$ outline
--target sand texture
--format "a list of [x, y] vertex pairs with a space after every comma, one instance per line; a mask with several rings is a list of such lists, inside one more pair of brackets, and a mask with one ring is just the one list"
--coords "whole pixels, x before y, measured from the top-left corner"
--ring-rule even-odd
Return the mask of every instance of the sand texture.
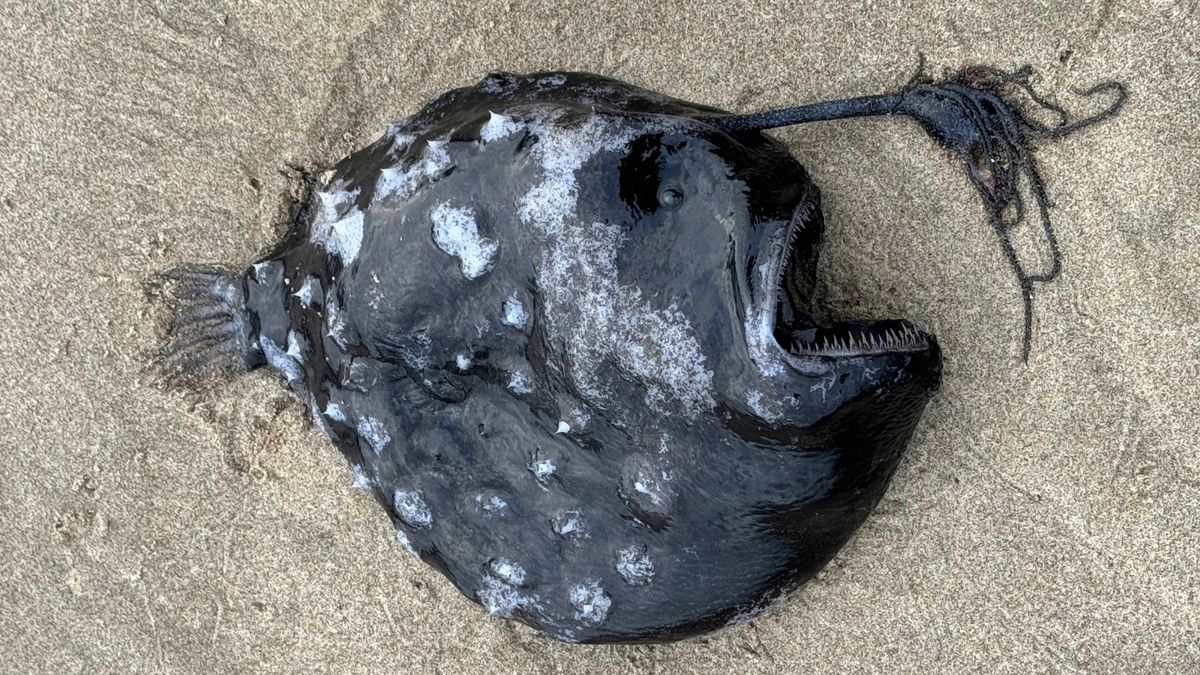
[[[0, 9], [0, 366], [8, 382], [0, 401], [0, 672], [801, 672], [1200, 673], [1200, 195], [1200, 5], [1156, 0], [1084, 3], [870, 2], [731, 0], [713, 3], [362, 2], [6, 2]], [[1032, 358], [1020, 363], [1020, 302], [1016, 285], [962, 170], [913, 124], [895, 119], [837, 122], [778, 131], [822, 187], [828, 234], [820, 274], [828, 303], [844, 314], [909, 317], [935, 330], [945, 351], [945, 378], [880, 508], [827, 569], [783, 607], [748, 626], [686, 643], [654, 647], [567, 647], [483, 614], [439, 575], [400, 552], [386, 517], [366, 494], [350, 489], [351, 473], [272, 373], [260, 370], [201, 398], [163, 392], [144, 383], [144, 355], [157, 341], [142, 283], [153, 272], [187, 260], [244, 264], [275, 239], [287, 191], [286, 165], [328, 166], [443, 89], [474, 82], [491, 68], [591, 70], [693, 100], [742, 111], [896, 88], [907, 80], [923, 50], [934, 73], [973, 62], [1037, 68], [1037, 88], [1069, 106], [1084, 106], [1070, 91], [1113, 77], [1129, 86], [1129, 104], [1118, 118], [1039, 151], [1053, 199], [1066, 266], [1061, 280], [1039, 293]], [[1035, 256], [1039, 241], [1028, 235], [1019, 244]]]

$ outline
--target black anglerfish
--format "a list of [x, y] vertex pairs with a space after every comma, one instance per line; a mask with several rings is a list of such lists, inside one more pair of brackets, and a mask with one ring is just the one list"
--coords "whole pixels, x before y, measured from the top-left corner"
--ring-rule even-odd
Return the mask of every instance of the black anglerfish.
[[[474, 86], [447, 92], [310, 182], [309, 196], [296, 202], [289, 231], [268, 253], [242, 271], [194, 264], [163, 273], [161, 289], [172, 307], [159, 364], [166, 381], [191, 384], [268, 364], [282, 376], [389, 515], [403, 548], [436, 568], [493, 616], [516, 619], [566, 642], [666, 642], [747, 620], [821, 569], [878, 502], [940, 376], [940, 351], [932, 335], [903, 320], [826, 322], [813, 296], [823, 224], [817, 189], [802, 166], [762, 130], [805, 122], [868, 115], [907, 115], [963, 160], [1020, 283], [1028, 309], [1034, 283], [1052, 278], [1059, 267], [1027, 274], [1007, 238], [1029, 196], [1049, 236], [1049, 201], [1029, 151], [1033, 140], [1059, 137], [1115, 112], [1125, 95], [1113, 82], [1090, 89], [1116, 95], [1106, 112], [1076, 121], [1028, 88], [1028, 73], [973, 67], [941, 81], [914, 80], [897, 92], [739, 116], [584, 73], [490, 74]], [[1061, 116], [1040, 122], [1025, 107]]]

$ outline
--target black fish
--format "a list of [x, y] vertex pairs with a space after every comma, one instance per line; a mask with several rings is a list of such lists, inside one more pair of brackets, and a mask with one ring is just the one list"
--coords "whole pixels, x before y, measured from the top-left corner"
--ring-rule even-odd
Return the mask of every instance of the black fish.
[[1059, 136], [1114, 112], [1124, 96], [1118, 84], [1096, 87], [1119, 95], [1108, 112], [1077, 122], [1045, 127], [1024, 117], [1000, 96], [1026, 88], [1024, 75], [974, 68], [939, 83], [915, 82], [896, 93], [741, 116], [667, 97], [610, 79], [581, 73], [490, 74], [477, 85], [445, 93], [316, 180], [282, 241], [245, 271], [189, 265], [163, 274], [174, 309], [160, 363], [168, 381], [196, 384], [205, 378], [270, 365], [280, 373], [390, 515], [403, 548], [438, 569], [493, 616], [514, 618], [567, 642], [670, 641], [746, 620], [818, 571], [860, 525], [879, 499], [940, 376], [940, 354], [933, 336], [904, 321], [816, 323], [812, 295], [823, 224], [817, 189], [789, 152], [761, 130], [820, 119], [893, 114], [911, 116], [965, 162], [1026, 294], [1055, 273], [1026, 275], [1005, 235], [1025, 209], [1018, 186], [1024, 175], [1049, 234], [1048, 201], [1029, 154], [1028, 138]]

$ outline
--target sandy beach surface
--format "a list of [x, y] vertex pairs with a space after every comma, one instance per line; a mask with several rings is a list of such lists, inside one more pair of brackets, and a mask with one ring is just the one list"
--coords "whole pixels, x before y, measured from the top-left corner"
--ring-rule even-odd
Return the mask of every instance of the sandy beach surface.
[[[545, 3], [523, 2], [26, 3], [9, 0], [0, 7], [0, 366], [7, 383], [0, 401], [0, 672], [825, 672], [1200, 673], [1200, 196], [1200, 8], [1197, 3], [1142, 0], [1077, 3], [893, 2]], [[945, 378], [879, 510], [821, 575], [778, 610], [747, 626], [684, 643], [650, 647], [568, 647], [485, 615], [439, 575], [399, 551], [386, 517], [366, 494], [350, 489], [351, 473], [271, 372], [257, 371], [201, 398], [162, 392], [144, 382], [145, 355], [157, 341], [142, 281], [154, 272], [187, 260], [243, 264], [275, 239], [288, 185], [283, 166], [327, 166], [442, 90], [474, 82], [489, 70], [591, 70], [690, 99], [741, 111], [893, 89], [908, 80], [922, 51], [936, 74], [969, 63], [1036, 67], [1038, 88], [1069, 107], [1093, 105], [1070, 92], [1110, 77], [1127, 83], [1131, 100], [1118, 118], [1040, 150], [1066, 261], [1062, 279], [1039, 294], [1032, 357], [1021, 364], [1019, 293], [964, 173], [911, 122], [867, 119], [777, 131], [822, 186], [828, 233], [820, 275], [828, 303], [844, 314], [909, 317], [935, 330], [945, 351]], [[1019, 240], [1036, 257], [1038, 240]]]

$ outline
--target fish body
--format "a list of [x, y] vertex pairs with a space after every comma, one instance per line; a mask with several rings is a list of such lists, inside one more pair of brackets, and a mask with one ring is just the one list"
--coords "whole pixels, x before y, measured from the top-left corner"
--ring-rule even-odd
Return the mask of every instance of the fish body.
[[189, 267], [173, 274], [181, 304], [170, 353], [180, 374], [219, 362], [239, 371], [266, 365], [278, 372], [307, 408], [316, 427], [347, 457], [360, 486], [370, 490], [390, 516], [403, 549], [436, 568], [493, 616], [518, 620], [567, 642], [663, 642], [749, 620], [821, 569], [877, 504], [940, 377], [940, 352], [933, 336], [904, 321], [817, 323], [813, 285], [823, 228], [818, 189], [784, 146], [759, 131], [722, 123], [729, 113], [582, 73], [491, 74], [474, 86], [446, 92], [319, 177], [282, 240], [244, 271]]

